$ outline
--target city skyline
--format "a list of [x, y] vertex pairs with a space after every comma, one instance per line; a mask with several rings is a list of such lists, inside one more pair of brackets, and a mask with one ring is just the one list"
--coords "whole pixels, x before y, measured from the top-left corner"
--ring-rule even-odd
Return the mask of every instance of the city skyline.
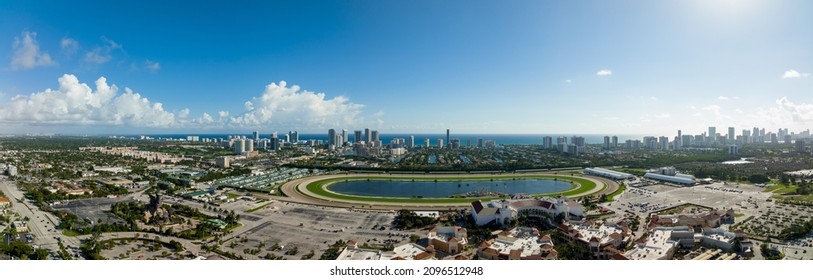
[[[118, 7], [131, 13], [114, 14], [90, 1], [87, 6], [61, 2], [26, 6], [18, 3], [0, 3], [0, 17], [7, 19], [0, 32], [0, 133], [69, 133], [78, 134], [157, 133], [229, 133], [255, 130], [312, 133], [367, 127], [395, 133], [423, 133], [447, 130], [464, 134], [634, 134], [672, 137], [678, 128], [694, 136], [714, 125], [723, 136], [731, 126], [737, 133], [757, 126], [773, 132], [782, 127], [798, 132], [813, 127], [813, 62], [813, 35], [801, 27], [813, 24], [805, 12], [813, 9], [813, 3], [785, 1], [700, 1], [601, 3], [479, 2], [466, 12], [455, 12], [462, 2], [369, 3], [363, 6], [321, 1], [316, 7], [292, 3], [255, 3], [202, 7], [197, 12], [181, 16], [149, 10], [149, 5], [122, 3]], [[164, 3], [167, 11], [182, 11], [184, 4]], [[72, 15], [83, 13], [97, 15], [75, 20]]]

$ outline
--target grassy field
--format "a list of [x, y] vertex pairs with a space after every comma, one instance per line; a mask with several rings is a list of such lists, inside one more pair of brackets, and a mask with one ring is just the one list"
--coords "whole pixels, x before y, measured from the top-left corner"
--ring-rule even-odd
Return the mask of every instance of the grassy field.
[[607, 200], [610, 201], [614, 201], [614, 197], [620, 194], [626, 189], [625, 185], [621, 184], [617, 190], [607, 196]]
[[[347, 181], [374, 180], [383, 180], [390, 181], [394, 180], [415, 181], [455, 181], [459, 180], [476, 181], [486, 181], [494, 179], [509, 179], [513, 178], [532, 179], [554, 179], [571, 183], [574, 186], [570, 189], [562, 192], [539, 195], [540, 196], [547, 196], [560, 195], [573, 196], [585, 193], [592, 190], [597, 186], [592, 181], [580, 178], [560, 176], [535, 175], [533, 176], [513, 176], [498, 176], [478, 178], [462, 177], [427, 178], [399, 177], [362, 177], [350, 179], [338, 178], [327, 179], [313, 182], [305, 186], [308, 191], [323, 197], [331, 198], [341, 200], [399, 203], [412, 204], [433, 204], [456, 203], [467, 203], [478, 200], [482, 200], [486, 201], [498, 198], [496, 197], [454, 198], [409, 198], [359, 196], [342, 194], [328, 191], [330, 184]], [[582, 186], [577, 188], [574, 182]], [[327, 188], [323, 188], [326, 184]]]

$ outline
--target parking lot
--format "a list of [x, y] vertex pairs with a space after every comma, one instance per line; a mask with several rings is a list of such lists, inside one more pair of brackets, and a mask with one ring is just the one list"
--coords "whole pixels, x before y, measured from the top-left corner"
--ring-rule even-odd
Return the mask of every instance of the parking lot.
[[119, 198], [97, 198], [73, 200], [60, 204], [52, 206], [52, 208], [58, 211], [66, 211], [75, 215], [81, 219], [87, 219], [95, 223], [100, 220], [104, 223], [124, 222], [122, 220], [109, 213], [110, 208], [112, 204], [124, 201], [127, 199], [119, 196]]
[[759, 206], [764, 206], [774, 204], [766, 201], [771, 195], [767, 193], [762, 193], [762, 189], [751, 185], [744, 185], [716, 183], [707, 185], [700, 185], [689, 187], [674, 187], [658, 188], [658, 191], [644, 188], [629, 188], [622, 194], [616, 197], [615, 201], [607, 204], [609, 208], [623, 212], [630, 211], [642, 215], [659, 211], [679, 205], [689, 203], [704, 206], [715, 209], [728, 209], [733, 208], [743, 218], [750, 216], [757, 215]]
[[[222, 250], [231, 252], [246, 259], [259, 259], [269, 253], [289, 259], [300, 259], [312, 250], [316, 253], [312, 258], [317, 259], [330, 245], [339, 240], [357, 240], [359, 245], [366, 243], [375, 246], [380, 246], [386, 243], [397, 244], [408, 243], [411, 232], [394, 230], [390, 227], [396, 213], [352, 210], [274, 201], [264, 209], [251, 213], [244, 214], [244, 219], [240, 221], [246, 225], [238, 230], [234, 238], [221, 245]], [[293, 247], [297, 248], [296, 253], [291, 255], [285, 255]]]

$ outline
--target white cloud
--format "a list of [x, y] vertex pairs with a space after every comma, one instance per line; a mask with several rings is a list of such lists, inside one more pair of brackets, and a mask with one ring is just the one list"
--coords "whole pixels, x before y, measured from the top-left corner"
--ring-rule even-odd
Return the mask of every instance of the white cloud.
[[18, 95], [12, 98], [9, 103], [0, 105], [0, 123], [29, 125], [34, 124], [57, 125], [120, 125], [136, 127], [172, 127], [176, 122], [174, 114], [165, 111], [161, 103], [151, 102], [147, 99], [127, 88], [120, 94], [116, 85], [108, 85], [104, 76], [95, 81], [96, 90], [91, 89], [86, 83], [80, 83], [75, 75], [66, 74], [59, 78], [59, 90], [48, 89], [28, 95]]
[[563, 81], [568, 84], [572, 83], [572, 80], [568, 79], [568, 80]]
[[809, 73], [801, 73], [795, 70], [791, 69], [786, 71], [785, 72], [782, 77], [783, 79], [796, 78], [808, 77], [811, 74]]
[[199, 123], [206, 124], [213, 123], [214, 121], [213, 117], [207, 113], [203, 113], [203, 114], [199, 120], [198, 121]]
[[36, 33], [34, 32], [23, 31], [22, 38], [15, 37], [13, 44], [13, 54], [11, 60], [11, 68], [15, 70], [20, 69], [31, 69], [40, 66], [47, 66], [56, 65], [56, 62], [51, 59], [50, 55], [46, 52], [40, 52], [39, 44], [36, 40]]
[[654, 115], [655, 118], [662, 119], [670, 118], [671, 116], [670, 114], [664, 113], [660, 113], [662, 114], [658, 114]]
[[596, 75], [601, 76], [608, 76], [612, 75], [612, 71], [608, 69], [602, 69], [596, 73]]
[[87, 52], [85, 55], [85, 61], [89, 63], [101, 65], [111, 60], [113, 56], [112, 55], [112, 50], [122, 49], [121, 45], [105, 37], [101, 37], [102, 41], [104, 41], [105, 45], [95, 47], [92, 51]]
[[189, 115], [190, 113], [190, 109], [188, 108], [184, 108], [178, 113], [178, 117], [182, 119], [186, 119]]
[[720, 96], [716, 98], [719, 100], [728, 100], [731, 98], [724, 96]]
[[325, 93], [317, 93], [305, 90], [301, 90], [299, 86], [295, 85], [288, 87], [285, 81], [268, 84], [261, 96], [253, 98], [244, 105], [246, 110], [243, 114], [229, 118], [229, 125], [240, 127], [253, 127], [268, 126], [295, 127], [299, 129], [324, 129], [332, 127], [348, 127], [361, 122], [360, 116], [363, 105], [353, 103], [343, 96], [339, 96], [328, 99]]
[[150, 60], [146, 60], [145, 63], [146, 68], [153, 72], [158, 72], [156, 71], [160, 70], [160, 66], [159, 62], [155, 62]]
[[78, 49], [79, 45], [77, 41], [76, 40], [71, 38], [66, 37], [61, 39], [60, 44], [62, 51], [68, 54], [68, 55], [72, 55], [76, 53]]
[[654, 96], [650, 96], [649, 98], [650, 100], [657, 101], [658, 99], [658, 98]]
[[796, 104], [792, 102], [786, 97], [782, 97], [776, 101], [780, 108], [791, 116], [793, 121], [800, 122], [813, 122], [813, 104], [802, 103], [800, 104]]

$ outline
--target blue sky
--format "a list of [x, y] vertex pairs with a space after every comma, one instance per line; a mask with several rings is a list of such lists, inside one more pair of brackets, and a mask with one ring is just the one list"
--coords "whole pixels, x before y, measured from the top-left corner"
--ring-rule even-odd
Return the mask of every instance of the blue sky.
[[447, 128], [464, 133], [586, 133], [674, 135], [677, 129], [698, 135], [708, 126], [746, 128], [757, 126], [773, 131], [781, 127], [797, 131], [813, 127], [813, 25], [811, 1], [724, 0], [720, 1], [310, 1], [245, 1], [241, 2], [131, 1], [113, 4], [101, 1], [40, 1], [33, 3], [2, 1], [0, 10], [0, 133], [137, 133], [281, 131], [325, 132], [328, 128], [376, 128], [383, 132], [440, 132]]

